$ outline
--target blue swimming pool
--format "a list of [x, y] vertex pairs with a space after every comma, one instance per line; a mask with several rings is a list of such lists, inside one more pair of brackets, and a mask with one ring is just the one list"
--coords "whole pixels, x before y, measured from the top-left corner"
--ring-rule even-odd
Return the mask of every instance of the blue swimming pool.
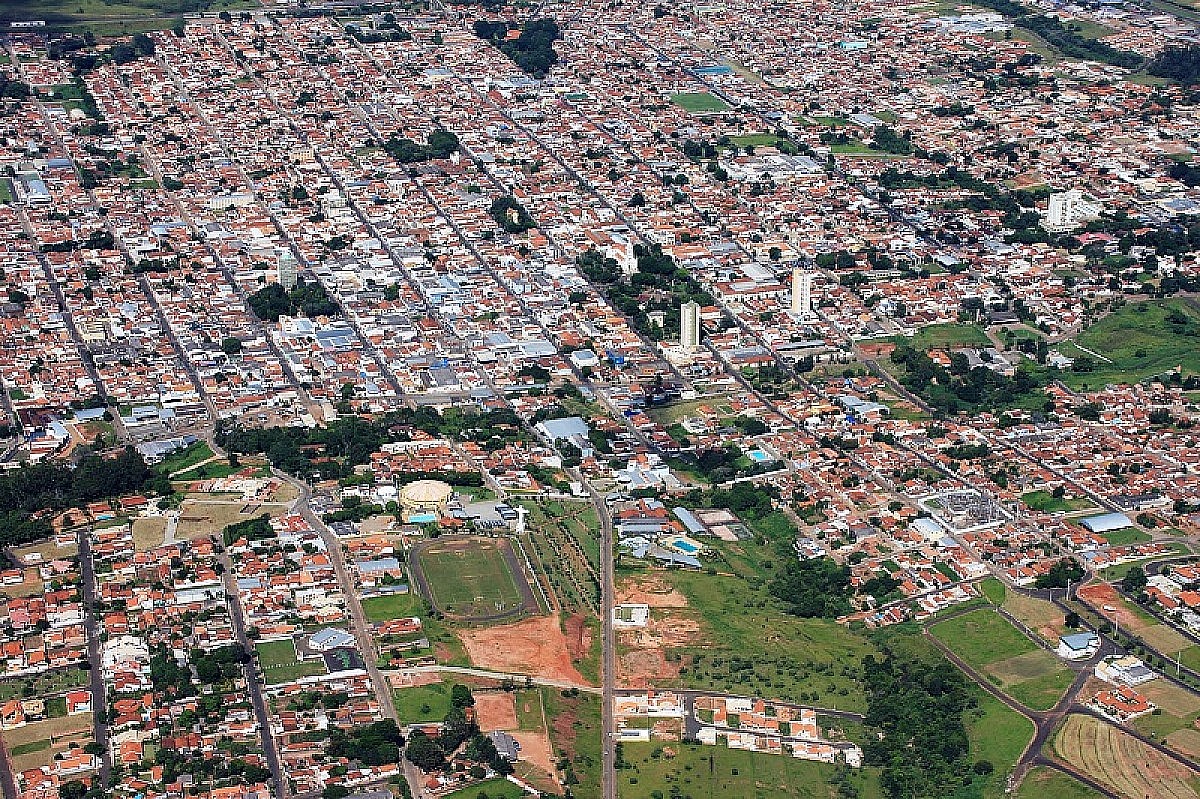
[[673, 541], [673, 547], [690, 555], [694, 554], [698, 551], [699, 547], [687, 541], [681, 540]]
[[763, 450], [752, 450], [747, 453], [748, 457], [749, 457], [756, 462], [761, 463], [772, 460], [771, 456]]
[[732, 68], [726, 65], [713, 65], [709, 66], [695, 68], [694, 72], [699, 75], [705, 75], [707, 76], [732, 74]]
[[408, 517], [408, 523], [423, 524], [436, 522], [438, 518], [437, 514], [427, 513], [422, 514], [413, 514]]

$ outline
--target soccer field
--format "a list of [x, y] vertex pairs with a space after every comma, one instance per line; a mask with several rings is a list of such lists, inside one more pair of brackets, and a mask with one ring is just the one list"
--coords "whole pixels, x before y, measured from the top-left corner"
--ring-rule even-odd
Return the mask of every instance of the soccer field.
[[505, 557], [507, 542], [492, 539], [473, 538], [436, 543], [420, 552], [420, 564], [436, 605], [445, 613], [456, 616], [484, 617], [511, 612], [523, 604], [524, 596], [518, 581]]

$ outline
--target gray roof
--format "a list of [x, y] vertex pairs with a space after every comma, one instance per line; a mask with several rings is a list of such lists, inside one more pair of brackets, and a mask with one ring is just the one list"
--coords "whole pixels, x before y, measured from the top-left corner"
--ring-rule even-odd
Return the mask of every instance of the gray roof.
[[1083, 519], [1081, 523], [1085, 528], [1094, 533], [1100, 533], [1127, 528], [1133, 526], [1133, 522], [1123, 513], [1108, 513]]

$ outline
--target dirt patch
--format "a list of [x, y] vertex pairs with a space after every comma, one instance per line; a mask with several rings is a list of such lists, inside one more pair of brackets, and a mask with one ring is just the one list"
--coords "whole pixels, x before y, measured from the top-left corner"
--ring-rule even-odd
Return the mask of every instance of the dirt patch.
[[564, 623], [567, 646], [573, 661], [577, 662], [587, 657], [590, 646], [590, 636], [583, 616], [575, 614], [567, 618]]
[[1183, 729], [1172, 733], [1165, 738], [1168, 745], [1187, 756], [1194, 757], [1200, 756], [1200, 731], [1189, 729]]
[[651, 575], [642, 577], [631, 578], [623, 581], [617, 591], [617, 602], [621, 604], [644, 604], [654, 608], [683, 608], [689, 606], [686, 597], [659, 576]]
[[[556, 790], [561, 788], [556, 777], [554, 759], [549, 737], [544, 731], [515, 731], [510, 733], [520, 746], [520, 758], [515, 767], [515, 771], [537, 786]], [[523, 765], [531, 768], [527, 772]]]
[[560, 627], [559, 616], [555, 615], [528, 619], [516, 623], [483, 628], [461, 629], [456, 631], [463, 644], [472, 663], [481, 668], [520, 673], [585, 684], [586, 680], [573, 665], [567, 639]]
[[475, 695], [475, 708], [478, 724], [481, 730], [485, 732], [500, 730], [515, 730], [518, 725], [513, 694], [509, 692], [501, 693], [481, 693]]
[[400, 689], [428, 685], [442, 682], [441, 676], [435, 672], [400, 672], [387, 674], [387, 678], [391, 687]]
[[1076, 714], [1068, 717], [1055, 738], [1054, 749], [1060, 757], [1122, 796], [1135, 796], [1153, 799], [1194, 799], [1196, 793], [1190, 788], [1196, 772], [1161, 754], [1119, 729], [1094, 718]]
[[624, 654], [618, 660], [617, 676], [619, 687], [637, 689], [651, 688], [653, 684], [672, 679], [679, 675], [679, 664], [668, 663], [663, 649], [659, 648], [633, 650]]
[[[1101, 583], [1078, 588], [1077, 595], [1093, 606], [1096, 611], [1111, 621], [1115, 620], [1122, 627], [1132, 631], [1141, 629], [1150, 625], [1143, 619], [1127, 608], [1124, 600], [1111, 585]], [[1115, 609], [1108, 611], [1105, 606]]]

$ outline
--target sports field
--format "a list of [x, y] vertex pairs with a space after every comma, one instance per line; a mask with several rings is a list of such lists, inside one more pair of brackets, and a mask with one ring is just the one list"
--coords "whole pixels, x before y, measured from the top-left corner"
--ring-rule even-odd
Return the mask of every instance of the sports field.
[[420, 551], [419, 560], [422, 572], [436, 607], [448, 615], [464, 617], [489, 617], [513, 612], [525, 603], [525, 597], [505, 556], [508, 543], [499, 539], [477, 538], [462, 538], [435, 542]]
[[968, 664], [985, 675], [1009, 695], [1029, 708], [1043, 710], [1053, 707], [1071, 683], [1074, 675], [1056, 656], [1038, 646], [996, 612], [985, 608], [937, 623], [930, 628], [931, 633], [950, 648]]
[[705, 113], [720, 112], [730, 110], [730, 106], [723, 100], [707, 92], [690, 92], [671, 95], [671, 101], [685, 110], [694, 113]]

